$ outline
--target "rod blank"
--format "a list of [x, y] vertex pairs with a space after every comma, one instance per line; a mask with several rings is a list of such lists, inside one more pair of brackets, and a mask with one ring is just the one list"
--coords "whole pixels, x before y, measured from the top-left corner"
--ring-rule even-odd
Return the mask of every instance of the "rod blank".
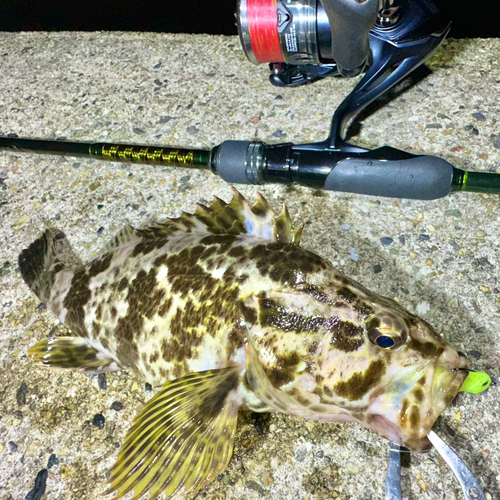
[[162, 166], [179, 167], [210, 170], [210, 158], [211, 154], [210, 150], [187, 149], [156, 146], [134, 145], [99, 143], [84, 143], [60, 141], [52, 141], [16, 138], [12, 137], [0, 137], [0, 150], [9, 150], [17, 152], [59, 155], [92, 158], [101, 160], [139, 164], [148, 164]]

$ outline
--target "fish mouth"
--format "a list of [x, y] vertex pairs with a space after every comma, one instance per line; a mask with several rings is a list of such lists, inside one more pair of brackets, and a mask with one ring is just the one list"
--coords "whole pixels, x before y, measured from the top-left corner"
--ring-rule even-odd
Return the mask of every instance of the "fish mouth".
[[446, 409], [458, 394], [469, 372], [467, 358], [451, 348], [445, 349], [443, 353], [427, 371], [425, 382], [420, 389], [420, 393], [415, 389], [407, 397], [408, 403], [403, 402], [400, 414], [401, 430], [401, 443], [412, 451], [421, 452], [428, 451], [432, 446], [427, 437], [437, 419]]
[[447, 408], [459, 392], [469, 372], [468, 360], [464, 355], [459, 353], [449, 345], [444, 345], [441, 355], [416, 368], [409, 367], [398, 374], [389, 382], [372, 394], [368, 406], [368, 416], [359, 419], [365, 426], [393, 442], [406, 447], [411, 451], [424, 452], [431, 449], [432, 445], [427, 436], [438, 418]]

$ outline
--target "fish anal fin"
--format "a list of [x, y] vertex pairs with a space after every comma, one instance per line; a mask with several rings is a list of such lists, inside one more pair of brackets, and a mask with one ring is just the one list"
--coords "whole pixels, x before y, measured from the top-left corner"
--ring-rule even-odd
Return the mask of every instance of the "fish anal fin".
[[71, 369], [82, 372], [98, 373], [108, 371], [115, 371], [120, 369], [116, 362], [97, 349], [89, 345], [87, 340], [79, 337], [57, 337], [55, 338], [50, 338], [40, 341], [28, 350], [28, 354], [35, 362], [44, 367], [62, 369]]
[[133, 500], [137, 499], [149, 491], [149, 499], [155, 499], [164, 491], [166, 500], [178, 493], [186, 494], [198, 491], [224, 471], [232, 455], [238, 410], [243, 401], [238, 394], [241, 367], [230, 367], [209, 371], [193, 373], [167, 383], [146, 405], [136, 418], [119, 452], [117, 461], [111, 470], [109, 493], [116, 492], [115, 500], [134, 490]]

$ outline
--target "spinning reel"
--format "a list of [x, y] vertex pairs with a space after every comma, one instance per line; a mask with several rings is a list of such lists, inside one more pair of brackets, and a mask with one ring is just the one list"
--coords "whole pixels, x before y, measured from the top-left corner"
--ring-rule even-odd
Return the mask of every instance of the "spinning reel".
[[342, 148], [342, 137], [350, 120], [364, 108], [418, 67], [438, 46], [449, 32], [451, 21], [439, 13], [430, 0], [365, 0], [239, 0], [237, 17], [239, 36], [247, 58], [255, 64], [269, 62], [271, 71], [270, 82], [274, 85], [284, 87], [296, 87], [327, 76], [355, 77], [366, 70], [365, 75], [348, 97], [343, 102], [334, 115], [329, 146]]

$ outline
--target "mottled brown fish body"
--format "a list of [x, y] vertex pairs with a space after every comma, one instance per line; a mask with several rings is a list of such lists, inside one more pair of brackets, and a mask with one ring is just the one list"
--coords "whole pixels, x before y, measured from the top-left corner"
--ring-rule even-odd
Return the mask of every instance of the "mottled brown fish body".
[[243, 317], [250, 325], [258, 322], [258, 302], [249, 297], [264, 297], [275, 289], [292, 289], [307, 277], [318, 280], [330, 266], [327, 262], [299, 247], [272, 242], [263, 242], [245, 235], [187, 235], [174, 233], [168, 237], [148, 241], [139, 234], [114, 251], [110, 251], [75, 271], [63, 272], [56, 277], [49, 305], [75, 333], [88, 338], [121, 366], [139, 372], [151, 383], [158, 385], [191, 372], [223, 367], [233, 360], [242, 343], [234, 331], [235, 324]]
[[[299, 246], [301, 230], [293, 230], [286, 207], [277, 219], [262, 196], [251, 207], [236, 190], [230, 205], [215, 199], [211, 207], [199, 206], [196, 212], [143, 229], [126, 228], [109, 243], [101, 255], [85, 265], [79, 263], [62, 233], [50, 230], [20, 255], [20, 269], [27, 283], [69, 327], [76, 337], [41, 341], [29, 351], [41, 365], [97, 371], [129, 369], [155, 386], [163, 386], [135, 419], [111, 476], [111, 491], [118, 491], [118, 499], [134, 488], [137, 497], [149, 490], [152, 499], [165, 490], [169, 499], [188, 485], [194, 491], [223, 471], [231, 455], [238, 408], [243, 405], [257, 411], [275, 411], [325, 422], [357, 422], [389, 439], [419, 452], [429, 447], [427, 435], [435, 421], [458, 393], [466, 375], [467, 360], [435, 333], [431, 326], [390, 299], [378, 296], [339, 272], [327, 261]], [[196, 452], [187, 451], [190, 442]]]

